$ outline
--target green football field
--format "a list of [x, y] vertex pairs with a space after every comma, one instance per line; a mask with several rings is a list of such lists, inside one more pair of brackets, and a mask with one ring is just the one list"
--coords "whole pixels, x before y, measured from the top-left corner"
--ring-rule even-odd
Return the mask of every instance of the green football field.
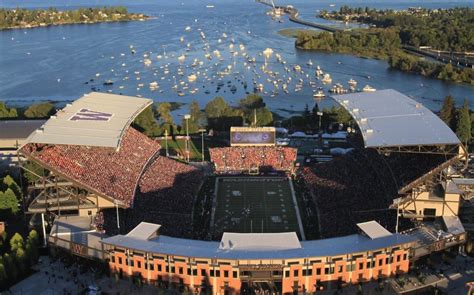
[[215, 211], [213, 221], [213, 233], [230, 232], [250, 233], [289, 232], [300, 232], [298, 223], [298, 219], [291, 191], [289, 180], [283, 177], [222, 177], [217, 179], [217, 196], [215, 206]]

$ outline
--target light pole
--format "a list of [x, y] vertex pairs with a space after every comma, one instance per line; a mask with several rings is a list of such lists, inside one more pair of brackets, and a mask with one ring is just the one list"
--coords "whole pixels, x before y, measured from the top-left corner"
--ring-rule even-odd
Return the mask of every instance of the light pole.
[[186, 155], [187, 162], [189, 162], [189, 126], [188, 122], [191, 117], [191, 115], [190, 114], [186, 114], [185, 113], [184, 118], [186, 121], [186, 139], [185, 143]]
[[318, 111], [317, 114], [319, 117], [319, 131], [321, 131], [321, 119], [323, 115], [323, 112]]
[[202, 142], [201, 142], [202, 158], [202, 162], [204, 162], [204, 157], [205, 159], [204, 152], [204, 132], [206, 132], [206, 129], [199, 129], [199, 132], [201, 132], [201, 136]]
[[168, 146], [168, 131], [169, 130], [165, 129], [165, 144], [166, 156], [169, 157]]

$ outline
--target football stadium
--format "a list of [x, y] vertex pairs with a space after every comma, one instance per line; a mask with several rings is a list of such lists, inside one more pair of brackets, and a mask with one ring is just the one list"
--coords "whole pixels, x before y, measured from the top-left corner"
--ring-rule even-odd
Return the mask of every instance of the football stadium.
[[[392, 89], [372, 92], [337, 95], [332, 98], [350, 113], [357, 126], [352, 132], [312, 135], [318, 139], [336, 137], [349, 147], [329, 160], [303, 165], [297, 164], [298, 148], [276, 144], [277, 135], [274, 127], [232, 127], [229, 131], [229, 146], [209, 148], [210, 161], [204, 164], [190, 163], [162, 155], [160, 143], [133, 128], [132, 121], [153, 102], [149, 99], [93, 92], [69, 104], [30, 135], [19, 151], [23, 172], [37, 175], [36, 181], [29, 184], [30, 201], [27, 205], [29, 213], [41, 215], [43, 233], [52, 249], [106, 263], [112, 273], [139, 279], [146, 283], [183, 290], [216, 294], [252, 294], [258, 291], [283, 294], [293, 294], [335, 289], [350, 284], [357, 284], [404, 274], [433, 253], [444, 251], [461, 251], [468, 240], [459, 216], [463, 194], [457, 183], [460, 177], [455, 171], [466, 164], [468, 155], [463, 145], [447, 125], [423, 105]], [[42, 169], [31, 169], [31, 162]]]

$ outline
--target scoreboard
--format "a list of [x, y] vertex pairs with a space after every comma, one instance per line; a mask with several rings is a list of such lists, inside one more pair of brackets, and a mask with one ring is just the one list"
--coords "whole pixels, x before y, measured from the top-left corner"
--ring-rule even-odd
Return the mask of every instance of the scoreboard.
[[275, 127], [231, 127], [230, 132], [230, 142], [231, 146], [275, 146]]

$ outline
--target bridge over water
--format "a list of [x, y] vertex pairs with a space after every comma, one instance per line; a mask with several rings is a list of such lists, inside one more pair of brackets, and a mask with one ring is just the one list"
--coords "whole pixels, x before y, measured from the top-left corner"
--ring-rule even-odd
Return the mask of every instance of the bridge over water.
[[256, 2], [269, 6], [275, 9], [279, 9], [284, 11], [289, 17], [290, 21], [304, 25], [333, 33], [339, 31], [343, 31], [340, 29], [336, 28], [304, 20], [303, 20], [298, 17], [299, 13], [297, 9], [291, 6], [282, 6], [274, 5], [274, 3], [270, 0], [256, 0]]

